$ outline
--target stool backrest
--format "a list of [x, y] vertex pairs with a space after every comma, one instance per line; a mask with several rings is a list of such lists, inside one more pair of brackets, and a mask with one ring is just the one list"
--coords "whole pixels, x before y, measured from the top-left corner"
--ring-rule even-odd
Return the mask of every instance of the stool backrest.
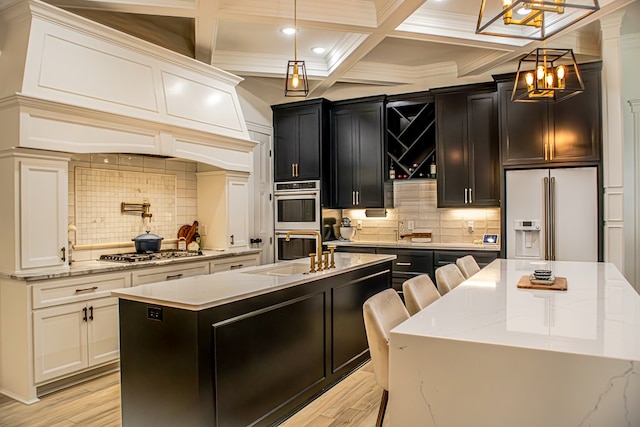
[[409, 314], [396, 291], [392, 289], [387, 289], [368, 298], [363, 305], [363, 314], [366, 333], [376, 381], [384, 390], [388, 390], [389, 352], [389, 331], [402, 322], [409, 318]]
[[430, 277], [426, 273], [406, 280], [402, 286], [405, 304], [410, 315], [414, 315], [421, 310], [436, 300], [440, 298], [440, 294]]

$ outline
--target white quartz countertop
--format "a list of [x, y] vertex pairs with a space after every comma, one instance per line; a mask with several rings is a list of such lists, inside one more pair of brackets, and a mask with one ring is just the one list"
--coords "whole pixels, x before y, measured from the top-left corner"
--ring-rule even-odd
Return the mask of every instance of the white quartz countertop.
[[346, 246], [359, 247], [357, 246], [368, 247], [376, 247], [399, 248], [411, 249], [438, 250], [467, 250], [490, 251], [500, 252], [500, 244], [483, 244], [461, 243], [428, 243], [404, 241], [392, 242], [368, 241], [353, 241], [333, 240], [331, 241], [324, 241], [323, 244], [327, 245]]
[[8, 275], [0, 274], [2, 276], [13, 279], [29, 281], [42, 280], [102, 273], [152, 267], [189, 262], [205, 261], [243, 255], [257, 254], [261, 252], [261, 249], [247, 248], [231, 249], [221, 251], [215, 250], [204, 250], [202, 255], [186, 257], [169, 258], [160, 260], [156, 260], [137, 262], [121, 262], [97, 260], [79, 261], [72, 263], [68, 270], [51, 272], [31, 272], [23, 274], [18, 274]]
[[[498, 259], [447, 294], [391, 331], [391, 342], [395, 334], [404, 334], [570, 353], [628, 360], [640, 361], [640, 296], [613, 264], [589, 262], [533, 261]], [[517, 284], [521, 277], [531, 273], [536, 269], [550, 269], [556, 277], [567, 277], [567, 291], [518, 289]]]
[[395, 255], [335, 253], [336, 268], [313, 273], [291, 273], [284, 270], [305, 270], [309, 265], [308, 258], [217, 273], [137, 286], [132, 288], [125, 288], [112, 291], [112, 295], [125, 299], [196, 311], [251, 297], [344, 273], [395, 259]]

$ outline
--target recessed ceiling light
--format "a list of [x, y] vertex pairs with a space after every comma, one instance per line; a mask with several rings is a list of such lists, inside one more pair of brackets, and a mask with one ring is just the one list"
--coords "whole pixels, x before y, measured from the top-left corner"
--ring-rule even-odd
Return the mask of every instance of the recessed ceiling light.
[[319, 54], [320, 54], [324, 53], [326, 49], [322, 47], [314, 47], [311, 49], [314, 53]]
[[283, 33], [287, 35], [293, 35], [295, 32], [296, 34], [296, 29], [292, 27], [286, 27], [279, 30]]

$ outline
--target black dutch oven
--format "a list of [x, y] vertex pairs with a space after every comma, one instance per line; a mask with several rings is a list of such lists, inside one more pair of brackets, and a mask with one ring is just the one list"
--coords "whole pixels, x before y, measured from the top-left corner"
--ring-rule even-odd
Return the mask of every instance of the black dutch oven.
[[135, 242], [135, 248], [137, 253], [159, 252], [163, 238], [155, 234], [151, 234], [148, 230], [145, 234], [141, 234], [131, 240]]

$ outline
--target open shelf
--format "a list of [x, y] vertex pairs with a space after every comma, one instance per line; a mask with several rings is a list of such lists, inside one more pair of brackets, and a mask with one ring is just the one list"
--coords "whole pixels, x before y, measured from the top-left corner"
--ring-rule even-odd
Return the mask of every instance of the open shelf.
[[387, 138], [386, 179], [389, 179], [389, 171], [392, 166], [397, 179], [428, 178], [436, 178], [430, 172], [430, 166], [435, 160], [436, 147], [435, 118], [435, 104], [432, 97], [416, 98], [418, 99], [390, 101], [387, 105]]

